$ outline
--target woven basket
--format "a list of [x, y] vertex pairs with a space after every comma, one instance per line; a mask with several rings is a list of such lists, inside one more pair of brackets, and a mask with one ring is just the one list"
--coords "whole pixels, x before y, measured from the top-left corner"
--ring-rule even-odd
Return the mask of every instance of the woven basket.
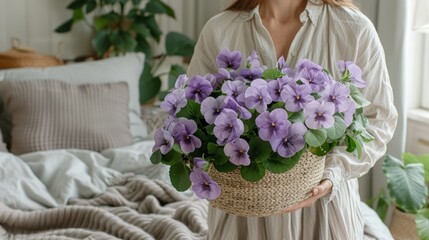
[[416, 225], [415, 220], [415, 215], [407, 213], [402, 212], [395, 208], [393, 212], [391, 223], [388, 229], [392, 232], [391, 233], [395, 240], [418, 240], [420, 239], [417, 233]]
[[243, 180], [238, 169], [229, 173], [218, 172], [214, 167], [209, 170], [209, 174], [220, 186], [222, 191], [220, 196], [211, 202], [212, 206], [233, 215], [242, 216], [256, 216], [260, 217], [273, 215], [279, 213], [283, 210], [310, 197], [312, 195], [311, 191], [314, 186], [318, 185], [322, 177], [325, 163], [325, 157], [320, 157], [313, 155], [309, 152], [305, 152], [298, 163], [292, 169], [285, 173], [279, 174], [275, 174], [267, 171], [263, 179], [254, 183]]

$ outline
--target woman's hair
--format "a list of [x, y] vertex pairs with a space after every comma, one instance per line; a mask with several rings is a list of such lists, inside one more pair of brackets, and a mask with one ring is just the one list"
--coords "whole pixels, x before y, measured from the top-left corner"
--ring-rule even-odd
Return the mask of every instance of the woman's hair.
[[[249, 11], [253, 9], [263, 1], [264, 0], [236, 0], [233, 4], [226, 9], [226, 10], [237, 11]], [[348, 7], [354, 9], [358, 9], [356, 5], [353, 2], [353, 0], [323, 0], [324, 3], [329, 4], [335, 6], [343, 6]]]

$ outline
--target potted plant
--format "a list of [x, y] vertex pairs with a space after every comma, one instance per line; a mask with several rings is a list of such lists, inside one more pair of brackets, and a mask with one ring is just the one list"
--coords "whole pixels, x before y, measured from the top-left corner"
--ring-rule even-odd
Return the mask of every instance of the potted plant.
[[123, 54], [127, 52], [143, 52], [146, 56], [145, 66], [140, 81], [140, 85], [145, 87], [140, 87], [140, 102], [144, 103], [154, 98], [159, 92], [161, 85], [161, 81], [160, 77], [165, 74], [169, 74], [169, 79], [175, 80], [177, 76], [185, 72], [182, 66], [177, 64], [172, 65], [168, 73], [162, 73], [156, 76], [154, 74], [168, 56], [179, 56], [189, 58], [192, 56], [195, 42], [179, 32], [170, 32], [166, 35], [165, 44], [165, 53], [158, 56], [153, 55], [151, 47], [151, 41], [160, 42], [162, 32], [159, 27], [156, 20], [156, 15], [166, 15], [171, 18], [175, 19], [175, 12], [170, 6], [160, 0], [74, 0], [66, 8], [74, 12], [71, 18], [63, 23], [54, 30], [58, 33], [62, 33], [69, 32], [74, 24], [81, 22], [86, 23], [94, 32], [91, 43], [98, 57], [106, 57]]
[[429, 213], [428, 196], [429, 168], [429, 155], [425, 155], [417, 156], [410, 153], [404, 153], [402, 156], [403, 161], [387, 154], [383, 164], [383, 171], [387, 179], [388, 196], [382, 191], [378, 197], [375, 208], [381, 219], [385, 219], [390, 204], [394, 206], [393, 215], [391, 220], [390, 229], [395, 239], [413, 240], [414, 239], [429, 239]]

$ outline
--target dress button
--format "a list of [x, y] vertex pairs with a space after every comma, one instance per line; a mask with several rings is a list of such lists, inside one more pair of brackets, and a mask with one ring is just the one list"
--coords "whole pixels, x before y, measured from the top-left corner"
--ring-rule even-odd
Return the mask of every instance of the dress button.
[[297, 54], [297, 51], [296, 50], [293, 50], [292, 49], [291, 54], [294, 58]]

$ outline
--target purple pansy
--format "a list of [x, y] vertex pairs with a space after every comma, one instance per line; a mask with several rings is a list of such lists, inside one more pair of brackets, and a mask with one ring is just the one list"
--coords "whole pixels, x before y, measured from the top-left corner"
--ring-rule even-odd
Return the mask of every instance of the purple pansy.
[[259, 58], [259, 57], [256, 51], [254, 50], [253, 50], [250, 56], [247, 57], [248, 64], [251, 65], [256, 65], [254, 64], [260, 65]]
[[286, 85], [292, 82], [292, 80], [291, 78], [287, 76], [284, 76], [282, 77], [272, 81], [268, 82], [268, 91], [273, 101], [277, 102], [282, 100], [281, 97], [281, 93]]
[[268, 86], [266, 81], [262, 79], [257, 79], [253, 81], [252, 80], [251, 86], [246, 90], [245, 95], [245, 106], [251, 109], [255, 108], [257, 112], [261, 113], [262, 112], [266, 111], [267, 107], [267, 105], [271, 103], [272, 101], [270, 94], [268, 92]]
[[286, 63], [286, 61], [284, 57], [285, 56], [282, 56], [278, 59], [277, 64], [277, 69], [283, 72], [283, 71], [287, 69], [288, 67]]
[[240, 166], [240, 165], [244, 166], [248, 166], [251, 162], [249, 157], [248, 152], [250, 148], [249, 145], [244, 139], [238, 138], [229, 143], [225, 144], [224, 151], [225, 155], [229, 157], [229, 161], [235, 165]]
[[353, 116], [356, 110], [356, 104], [352, 101], [350, 100], [346, 102], [346, 104], [347, 106], [345, 111], [343, 112], [344, 116], [344, 120], [346, 124], [347, 127], [350, 126], [353, 120]]
[[181, 150], [186, 154], [193, 152], [196, 148], [200, 148], [202, 144], [201, 140], [195, 136], [193, 135], [197, 130], [197, 125], [193, 120], [189, 120], [185, 118], [179, 118], [172, 131], [172, 136], [174, 137], [175, 141], [179, 143]]
[[362, 77], [362, 73], [361, 68], [354, 63], [355, 62], [347, 61], [339, 61], [338, 64], [341, 74], [342, 74], [347, 70], [349, 71], [350, 75], [350, 80], [352, 84], [359, 88], [363, 88], [367, 85], [365, 81], [360, 77]]
[[152, 150], [152, 152], [154, 152], [158, 150], [163, 154], [167, 154], [172, 148], [174, 143], [174, 139], [170, 132], [167, 131], [167, 130], [160, 128], [155, 132], [154, 137], [155, 144]]
[[220, 53], [217, 57], [216, 59], [217, 67], [220, 68], [232, 69], [236, 70], [240, 67], [242, 59], [242, 53], [239, 51], [235, 51], [231, 52], [228, 48], [223, 48]]
[[186, 86], [188, 79], [187, 75], [185, 74], [180, 74], [175, 83], [175, 88], [178, 89], [184, 88]]
[[346, 85], [336, 81], [332, 81], [331, 83], [327, 85], [325, 89], [322, 93], [321, 100], [325, 101], [326, 102], [332, 102], [335, 106], [335, 111], [338, 112], [344, 112], [347, 108], [348, 107], [347, 102], [351, 100], [348, 98], [350, 94], [350, 90], [349, 89]]
[[194, 157], [196, 158], [193, 158], [193, 164], [194, 168], [192, 169], [197, 170], [203, 170], [204, 165], [208, 163], [203, 159], [198, 157]]
[[239, 114], [239, 118], [246, 120], [251, 118], [252, 115], [251, 114], [247, 109], [235, 101], [235, 99], [229, 96], [227, 96], [224, 100], [225, 106], [224, 104], [224, 108], [233, 110], [234, 111], [238, 114]]
[[270, 112], [266, 111], [260, 114], [255, 120], [256, 125], [259, 129], [258, 134], [261, 139], [265, 141], [269, 141], [274, 139], [278, 139], [282, 137], [282, 131], [290, 122], [287, 120], [288, 116], [287, 112], [283, 109], [278, 108]]
[[208, 124], [213, 124], [218, 115], [221, 113], [224, 108], [225, 102], [224, 104], [225, 96], [220, 96], [216, 98], [216, 99], [212, 97], [208, 97], [202, 101], [201, 106], [201, 112], [203, 115], [205, 119]]
[[285, 104], [285, 108], [289, 111], [293, 112], [297, 112], [304, 108], [305, 105], [310, 102], [314, 100], [314, 98], [311, 94], [312, 90], [310, 86], [305, 84], [301, 85], [299, 85], [294, 82], [293, 82], [288, 85], [285, 85], [283, 90], [281, 93], [281, 97], [283, 101]]
[[192, 189], [198, 197], [204, 199], [213, 200], [217, 198], [220, 194], [221, 192], [220, 186], [214, 181], [213, 181], [207, 173], [200, 170], [195, 170], [191, 172], [190, 176], [189, 176], [192, 183]]
[[247, 80], [251, 80], [249, 81], [259, 78], [261, 78], [264, 70], [261, 66], [257, 65], [253, 65], [249, 68], [242, 69], [240, 73], [242, 77], [243, 77]]
[[298, 76], [297, 76], [303, 83], [308, 84], [309, 84], [314, 92], [318, 92], [323, 91], [325, 83], [329, 81], [330, 81], [329, 75], [324, 72], [322, 67], [314, 63], [309, 60], [304, 59], [299, 62], [297, 66], [298, 72]]
[[218, 145], [223, 145], [236, 139], [240, 137], [240, 136], [244, 131], [244, 125], [242, 121], [238, 119], [238, 115], [235, 111], [228, 109], [224, 109], [222, 113], [215, 119], [214, 135], [216, 136]]
[[335, 112], [335, 108], [334, 104], [330, 102], [325, 102], [313, 101], [307, 104], [306, 104], [304, 108], [305, 122], [308, 128], [312, 129], [329, 128], [333, 126], [334, 124], [334, 118], [333, 116]]
[[208, 80], [203, 77], [199, 76], [193, 76], [188, 82], [188, 84], [185, 90], [185, 94], [186, 98], [194, 100], [199, 103], [203, 100], [208, 97], [213, 90], [213, 88], [211, 84]]
[[301, 123], [290, 124], [282, 129], [283, 138], [273, 139], [270, 142], [272, 149], [277, 152], [281, 156], [287, 158], [293, 156], [305, 146], [304, 135], [308, 129]]
[[185, 96], [185, 90], [181, 89], [176, 89], [171, 92], [165, 97], [163, 102], [160, 104], [160, 108], [166, 111], [171, 115], [173, 116], [179, 112], [182, 108], [186, 106], [187, 102], [187, 100]]
[[245, 92], [247, 88], [247, 86], [244, 81], [235, 80], [233, 81], [225, 81], [222, 86], [221, 88], [222, 92], [229, 96], [233, 97], [239, 104], [243, 104], [244, 106], [245, 96]]
[[209, 73], [204, 76], [204, 79], [208, 80], [212, 86], [213, 89], [217, 89], [219, 87], [220, 83], [216, 77], [215, 75]]

